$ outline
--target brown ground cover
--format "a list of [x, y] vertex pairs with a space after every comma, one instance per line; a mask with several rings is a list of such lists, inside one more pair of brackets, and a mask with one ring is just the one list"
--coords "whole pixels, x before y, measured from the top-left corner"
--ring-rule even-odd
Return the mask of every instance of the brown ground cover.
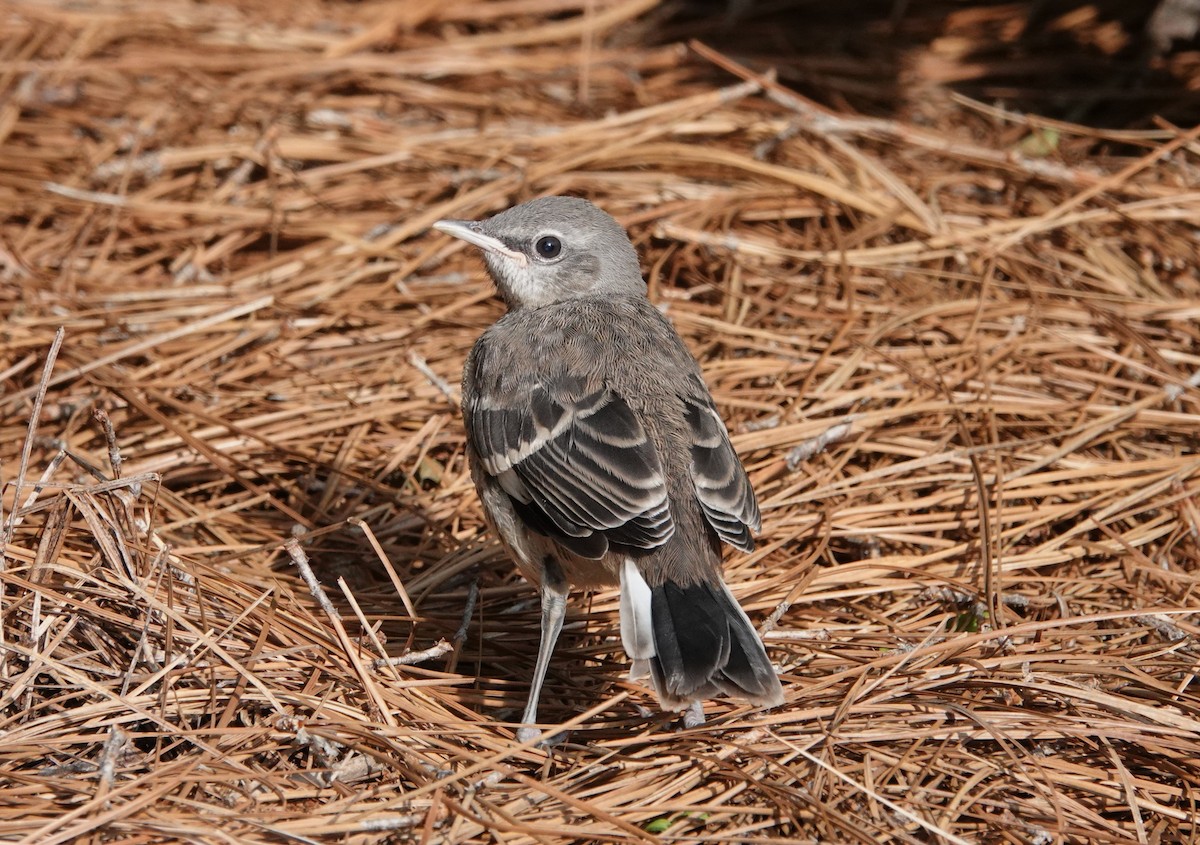
[[[1045, 4], [941, 4], [941, 35], [904, 54], [886, 86], [852, 59], [767, 62], [733, 41], [800, 12], [752, 9], [742, 25], [643, 0], [517, 0], [381, 3], [113, 3], [15, 2], [0, 10], [0, 839], [29, 842], [1024, 842], [1195, 841], [1200, 793], [1200, 543], [1200, 189], [1197, 131], [1132, 112], [1136, 97], [1106, 99], [1123, 125], [1099, 129], [1008, 109], [1000, 94], [1036, 93], [1037, 62], [994, 58], [1011, 27]], [[548, 681], [541, 716], [573, 728], [569, 743], [546, 752], [512, 739], [537, 648], [537, 601], [485, 529], [464, 462], [456, 380], [470, 343], [501, 311], [472, 252], [427, 228], [437, 218], [481, 216], [543, 192], [586, 195], [622, 219], [638, 244], [652, 291], [698, 356], [760, 497], [765, 521], [757, 552], [730, 557], [727, 575], [784, 674], [787, 705], [769, 713], [712, 701], [706, 726], [686, 730], [625, 676], [613, 592], [575, 597]], [[1103, 13], [1041, 20], [1038, 32], [1076, 32], [1102, 56], [1128, 48]], [[1178, 82], [1180, 109], [1200, 63], [1186, 49], [1143, 59]], [[983, 101], [942, 85], [970, 79]]]

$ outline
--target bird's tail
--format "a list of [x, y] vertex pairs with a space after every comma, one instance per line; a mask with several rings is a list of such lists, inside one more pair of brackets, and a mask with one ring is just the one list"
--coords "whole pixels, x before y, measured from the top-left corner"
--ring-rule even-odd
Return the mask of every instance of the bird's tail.
[[632, 560], [625, 561], [621, 581], [621, 631], [626, 651], [633, 660], [632, 677], [649, 674], [664, 710], [682, 710], [698, 700], [724, 695], [745, 699], [758, 706], [777, 706], [783, 702], [783, 691], [777, 675], [752, 624], [723, 582], [694, 584], [686, 587], [670, 582], [649, 588]]

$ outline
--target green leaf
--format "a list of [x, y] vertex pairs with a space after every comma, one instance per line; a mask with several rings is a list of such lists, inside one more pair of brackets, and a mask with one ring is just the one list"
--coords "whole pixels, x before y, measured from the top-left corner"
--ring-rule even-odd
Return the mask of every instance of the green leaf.
[[646, 831], [655, 834], [664, 833], [673, 823], [673, 819], [664, 816], [651, 821], [644, 826]]
[[1034, 130], [1017, 144], [1017, 150], [1026, 156], [1038, 158], [1049, 156], [1057, 150], [1060, 139], [1060, 134], [1057, 130], [1050, 128], [1040, 128]]
[[978, 614], [971, 610], [958, 613], [950, 622], [949, 629], [955, 632], [962, 632], [977, 633], [980, 629], [981, 620]]

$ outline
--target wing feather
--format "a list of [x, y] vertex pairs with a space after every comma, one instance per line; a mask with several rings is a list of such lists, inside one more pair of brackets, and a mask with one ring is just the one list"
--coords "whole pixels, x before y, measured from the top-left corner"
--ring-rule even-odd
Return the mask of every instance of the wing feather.
[[752, 533], [761, 529], [761, 517], [755, 496], [742, 464], [731, 444], [724, 424], [704, 390], [685, 399], [685, 417], [691, 433], [691, 473], [697, 496], [707, 520], [722, 540], [744, 551], [753, 551], [754, 545]]
[[586, 393], [577, 378], [553, 379], [543, 375], [522, 391], [477, 390], [464, 410], [469, 435], [485, 471], [497, 479], [531, 529], [550, 534], [573, 552], [598, 559], [614, 544], [633, 552], [654, 550], [670, 538], [675, 528], [669, 510], [667, 488], [658, 454], [635, 413], [621, 396], [606, 385]]

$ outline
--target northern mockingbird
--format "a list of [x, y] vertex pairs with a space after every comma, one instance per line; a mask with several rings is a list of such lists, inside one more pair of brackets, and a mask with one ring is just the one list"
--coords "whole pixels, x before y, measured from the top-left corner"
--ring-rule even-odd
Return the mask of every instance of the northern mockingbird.
[[649, 302], [636, 251], [619, 223], [594, 205], [579, 198], [547, 197], [524, 203], [483, 221], [440, 220], [434, 228], [479, 247], [508, 312], [478, 339], [465, 363], [462, 394], [470, 469], [488, 518], [524, 576], [541, 587], [541, 642], [519, 739], [536, 738], [537, 705], [550, 657], [562, 626], [569, 587], [593, 588], [620, 584], [620, 634], [635, 678], [649, 676], [664, 709], [689, 710], [702, 721], [699, 701], [723, 693], [769, 707], [783, 702], [781, 684], [752, 625], [722, 580], [721, 540], [743, 551], [752, 551], [760, 516], [755, 496], [696, 363], [667, 319]]

